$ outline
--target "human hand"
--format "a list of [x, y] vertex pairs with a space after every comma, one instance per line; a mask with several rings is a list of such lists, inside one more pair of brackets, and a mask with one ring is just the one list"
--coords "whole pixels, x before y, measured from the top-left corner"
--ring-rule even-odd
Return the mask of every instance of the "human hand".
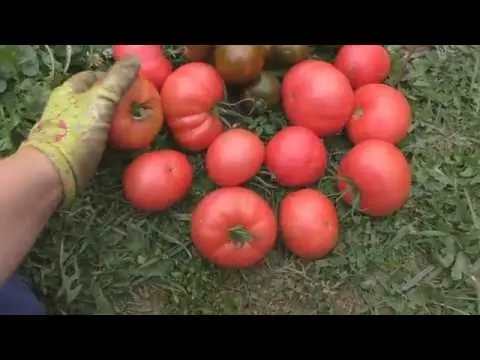
[[105, 149], [111, 120], [116, 107], [122, 97], [136, 79], [140, 63], [135, 58], [127, 58], [116, 63], [107, 73], [87, 71], [76, 74], [59, 87], [53, 90], [40, 120], [32, 129], [22, 146], [35, 148], [49, 158], [56, 168], [63, 184], [64, 194], [64, 205], [70, 204], [95, 173]]

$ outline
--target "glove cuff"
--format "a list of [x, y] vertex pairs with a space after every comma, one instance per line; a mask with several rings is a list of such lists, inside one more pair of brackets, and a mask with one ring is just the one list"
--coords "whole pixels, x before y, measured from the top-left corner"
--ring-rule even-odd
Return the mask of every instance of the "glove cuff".
[[52, 163], [55, 167], [62, 182], [64, 195], [63, 200], [62, 207], [68, 206], [72, 203], [76, 196], [76, 179], [70, 163], [60, 148], [52, 144], [44, 143], [34, 140], [29, 140], [21, 145], [21, 147], [31, 147], [36, 149], [46, 156]]

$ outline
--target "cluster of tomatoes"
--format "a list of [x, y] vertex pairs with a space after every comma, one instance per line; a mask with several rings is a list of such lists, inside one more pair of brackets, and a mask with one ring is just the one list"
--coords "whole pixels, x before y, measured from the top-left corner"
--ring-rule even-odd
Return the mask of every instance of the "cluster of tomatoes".
[[[359, 193], [359, 211], [371, 216], [387, 216], [401, 208], [408, 198], [411, 190], [411, 174], [408, 161], [396, 145], [407, 136], [411, 121], [411, 111], [409, 103], [400, 91], [383, 83], [390, 73], [390, 55], [381, 45], [345, 45], [340, 48], [333, 63], [311, 58], [311, 47], [306, 45], [188, 45], [181, 47], [187, 62], [174, 70], [161, 45], [113, 45], [113, 55], [117, 60], [127, 55], [136, 55], [141, 61], [140, 76], [119, 105], [113, 118], [109, 139], [110, 146], [125, 150], [147, 149], [161, 130], [165, 121], [179, 147], [194, 152], [205, 151], [205, 170], [207, 175], [219, 188], [209, 193], [196, 205], [191, 218], [191, 239], [201, 254], [219, 266], [241, 268], [256, 264], [274, 247], [279, 231], [287, 248], [299, 256], [314, 259], [328, 255], [336, 245], [339, 232], [339, 222], [336, 209], [332, 201], [320, 191], [309, 188], [326, 174], [328, 155], [322, 138], [338, 134], [345, 129], [354, 147], [343, 156], [337, 170], [338, 186], [346, 203], [352, 205]], [[125, 171], [123, 181], [125, 198], [140, 211], [163, 211], [185, 198], [193, 182], [193, 169], [185, 153], [168, 148], [144, 153], [131, 162]], [[290, 125], [280, 130], [265, 144], [257, 134], [241, 127], [229, 128], [225, 126], [218, 106], [224, 102], [226, 88], [239, 94], [240, 103], [251, 104], [245, 109], [248, 113], [267, 111], [269, 107], [280, 104]], [[280, 203], [278, 219], [270, 205], [258, 194], [242, 186], [256, 175], [265, 164], [278, 184], [293, 189]], [[281, 82], [267, 69], [278, 64], [288, 68]]]

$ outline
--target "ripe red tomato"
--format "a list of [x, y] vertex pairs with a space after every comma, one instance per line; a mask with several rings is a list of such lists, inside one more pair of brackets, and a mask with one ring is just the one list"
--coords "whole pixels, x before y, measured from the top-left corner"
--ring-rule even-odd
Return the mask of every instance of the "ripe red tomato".
[[347, 182], [351, 182], [360, 195], [359, 211], [374, 217], [387, 216], [400, 209], [408, 199], [412, 185], [411, 171], [407, 160], [401, 151], [394, 145], [385, 141], [372, 139], [360, 143], [352, 148], [343, 158], [338, 169], [338, 187], [341, 192], [345, 192], [343, 199], [350, 206], [355, 198], [355, 194]]
[[165, 80], [171, 73], [173, 69], [172, 65], [168, 59], [166, 58], [161, 45], [112, 45], [113, 57], [117, 60], [129, 55], [134, 55], [139, 59], [141, 64], [139, 72], [140, 76], [152, 82], [159, 92], [161, 90]]
[[129, 55], [133, 55], [137, 56], [141, 60], [146, 60], [162, 56], [165, 56], [161, 45], [112, 45], [112, 51], [114, 59], [118, 60], [124, 57]]
[[187, 157], [182, 153], [172, 150], [159, 150], [142, 154], [129, 165], [124, 173], [123, 180], [123, 185], [125, 198], [137, 209], [143, 211], [163, 211], [183, 199], [186, 195], [191, 185], [193, 176], [193, 169]]
[[114, 112], [109, 133], [108, 141], [111, 146], [118, 149], [131, 150], [147, 148], [152, 142], [163, 126], [164, 120], [160, 97], [159, 93], [149, 81], [142, 78], [138, 77], [132, 86], [124, 96]]
[[344, 74], [348, 77], [353, 88], [355, 89], [368, 84], [375, 83], [381, 83], [390, 75], [390, 57], [388, 52], [382, 45], [344, 45], [339, 51], [335, 60], [334, 65]]
[[284, 186], [307, 186], [319, 180], [325, 174], [327, 163], [327, 152], [322, 139], [316, 136], [314, 132], [306, 128], [298, 126], [290, 126], [281, 130], [271, 139], [266, 148], [266, 167], [275, 175], [277, 183]]
[[335, 207], [331, 200], [325, 195], [319, 191], [311, 189], [304, 189], [288, 194], [281, 203], [280, 210], [280, 227], [286, 247], [295, 254], [308, 259], [316, 259], [324, 257], [330, 253], [336, 247], [339, 231], [339, 221]]
[[258, 194], [248, 189], [240, 187], [224, 187], [210, 193], [200, 201], [192, 214], [191, 229], [191, 236], [193, 243], [202, 255], [217, 266], [232, 268], [243, 268], [251, 266], [260, 261], [275, 246], [277, 231], [277, 226], [274, 212], [266, 201]]
[[407, 136], [411, 122], [411, 108], [406, 98], [399, 90], [384, 84], [369, 84], [358, 89], [355, 94], [355, 111], [346, 126], [348, 136], [352, 142], [356, 144], [362, 141], [370, 139], [378, 139], [397, 144]]
[[237, 186], [251, 179], [260, 169], [264, 161], [265, 155], [265, 147], [259, 136], [250, 131], [243, 129], [232, 129], [225, 132], [217, 137], [210, 146], [207, 151], [206, 158], [206, 168], [209, 178], [219, 186]]
[[352, 114], [354, 106], [354, 92], [347, 78], [337, 69], [332, 65], [326, 62], [318, 60], [305, 60], [296, 64], [288, 71], [283, 80], [282, 89], [283, 108], [288, 119], [292, 124], [306, 127], [314, 131], [317, 135], [324, 136], [333, 135], [341, 131]]
[[166, 120], [177, 142], [185, 148], [194, 151], [199, 151], [207, 148], [223, 130], [223, 124], [214, 111], [215, 105], [224, 100], [224, 82], [213, 66], [206, 63], [192, 62], [178, 68], [167, 78], [161, 93], [162, 103]]

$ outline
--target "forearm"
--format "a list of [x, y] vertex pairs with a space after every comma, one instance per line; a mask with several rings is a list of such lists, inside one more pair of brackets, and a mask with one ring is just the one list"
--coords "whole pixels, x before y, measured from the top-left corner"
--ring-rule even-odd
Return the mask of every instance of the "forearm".
[[102, 156], [114, 112], [121, 99], [136, 79], [140, 65], [136, 57], [127, 57], [117, 63], [106, 73], [87, 71], [76, 74], [53, 90], [40, 119], [32, 128], [21, 148], [15, 155], [0, 161], [0, 287], [19, 266], [53, 213], [62, 201], [66, 207], [86, 185], [95, 173]]
[[12, 156], [0, 160], [0, 286], [14, 273], [34, 244], [38, 236], [45, 226], [49, 218], [56, 209], [62, 199], [62, 185], [55, 168], [49, 159], [36, 150], [29, 148], [24, 148]]

